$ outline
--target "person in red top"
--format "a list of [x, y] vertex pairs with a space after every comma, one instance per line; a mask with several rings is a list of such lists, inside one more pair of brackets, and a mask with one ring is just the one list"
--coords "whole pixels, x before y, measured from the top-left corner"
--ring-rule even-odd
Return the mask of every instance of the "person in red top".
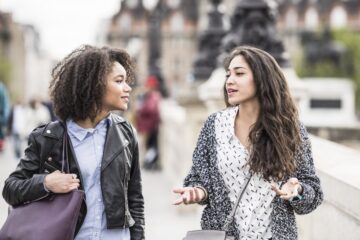
[[137, 114], [136, 121], [137, 129], [140, 133], [145, 135], [145, 144], [146, 150], [144, 158], [144, 169], [158, 169], [159, 167], [158, 160], [159, 156], [158, 145], [158, 134], [160, 122], [160, 118], [159, 105], [161, 99], [161, 95], [158, 90], [159, 82], [156, 76], [150, 75], [147, 79], [145, 85], [147, 90], [144, 96], [142, 103], [138, 109]]

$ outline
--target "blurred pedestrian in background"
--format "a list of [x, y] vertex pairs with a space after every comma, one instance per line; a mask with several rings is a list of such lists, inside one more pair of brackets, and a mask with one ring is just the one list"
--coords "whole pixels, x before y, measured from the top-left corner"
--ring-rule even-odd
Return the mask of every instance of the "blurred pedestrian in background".
[[50, 114], [51, 121], [53, 121], [57, 120], [57, 118], [54, 112], [53, 105], [52, 101], [48, 99], [49, 100], [45, 100], [41, 102], [48, 110]]
[[10, 111], [10, 102], [7, 89], [4, 84], [0, 81], [0, 152], [2, 152], [4, 148], [5, 140], [5, 127], [6, 127]]
[[[200, 203], [206, 205], [202, 216], [201, 225], [203, 229], [223, 230], [227, 232], [228, 236], [234, 236], [236, 240], [264, 239], [281, 240], [297, 240], [297, 228], [294, 213], [301, 214], [306, 214], [316, 209], [323, 199], [323, 194], [318, 177], [315, 172], [310, 140], [305, 127], [300, 121], [296, 107], [290, 95], [286, 80], [281, 69], [273, 57], [259, 49], [251, 47], [239, 47], [232, 51], [225, 63], [226, 79], [224, 86], [224, 95], [227, 108], [211, 115], [206, 121], [201, 131], [196, 148], [193, 155], [193, 164], [189, 173], [184, 182], [185, 187], [173, 190], [181, 196], [174, 204], [181, 204]], [[223, 229], [231, 210], [243, 192], [234, 217], [230, 222], [228, 229]]]
[[[47, 197], [54, 193], [66, 193], [78, 188], [85, 191], [86, 198], [81, 208], [81, 212], [76, 225], [76, 240], [100, 239], [105, 240], [144, 240], [144, 203], [138, 156], [138, 143], [132, 126], [123, 118], [110, 112], [114, 110], [126, 111], [128, 107], [129, 96], [132, 89], [129, 85], [133, 80], [134, 73], [133, 64], [128, 54], [123, 50], [105, 47], [99, 48], [86, 45], [73, 51], [66, 57], [53, 69], [50, 89], [56, 115], [60, 120], [35, 129], [30, 135], [29, 144], [15, 171], [8, 178], [5, 182], [3, 193], [5, 200], [11, 205], [15, 206]], [[69, 147], [68, 166], [70, 173], [60, 172], [61, 168], [63, 143], [64, 138]], [[39, 122], [45, 119], [39, 118]]]
[[25, 104], [19, 99], [16, 100], [11, 109], [11, 110], [8, 122], [8, 134], [12, 137], [14, 148], [14, 152], [17, 159], [21, 158], [21, 154], [23, 151], [23, 145], [28, 139], [29, 134], [36, 128], [42, 125], [48, 124], [51, 120], [50, 113], [46, 106], [44, 106], [38, 98], [32, 98], [27, 105]]
[[36, 127], [43, 125], [51, 121], [51, 116], [49, 111], [47, 107], [43, 105], [41, 101], [38, 97], [33, 97], [35, 98], [30, 99], [28, 107], [26, 109], [26, 116], [25, 120], [26, 122], [25, 127], [26, 125], [26, 131], [27, 135], [31, 133]]
[[160, 118], [159, 106], [161, 98], [161, 95], [158, 89], [159, 87], [159, 82], [155, 75], [150, 75], [147, 79], [145, 85], [146, 91], [143, 96], [137, 109], [136, 120], [136, 124], [138, 132], [143, 135], [145, 139], [145, 152], [143, 162], [145, 169], [158, 169], [160, 168], [158, 160], [159, 159], [158, 136], [159, 132]]
[[8, 123], [8, 134], [12, 137], [14, 150], [15, 155], [17, 159], [19, 159], [23, 150], [23, 141], [27, 139], [28, 134], [31, 132], [27, 132], [27, 126], [26, 128], [28, 114], [27, 116], [27, 106], [23, 104], [20, 100], [16, 100], [11, 109], [11, 111]]

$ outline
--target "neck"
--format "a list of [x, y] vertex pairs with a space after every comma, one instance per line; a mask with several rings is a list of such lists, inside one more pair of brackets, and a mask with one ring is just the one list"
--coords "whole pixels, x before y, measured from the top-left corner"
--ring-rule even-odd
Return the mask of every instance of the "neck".
[[249, 125], [253, 125], [257, 120], [258, 119], [260, 106], [258, 101], [252, 101], [250, 102], [246, 102], [239, 105], [241, 113], [237, 115], [237, 120], [248, 123]]
[[107, 112], [103, 111], [104, 112], [99, 113], [93, 120], [89, 118], [83, 119], [85, 120], [79, 120], [75, 122], [81, 127], [86, 129], [87, 128], [95, 128], [99, 122], [106, 118], [110, 113], [111, 112]]

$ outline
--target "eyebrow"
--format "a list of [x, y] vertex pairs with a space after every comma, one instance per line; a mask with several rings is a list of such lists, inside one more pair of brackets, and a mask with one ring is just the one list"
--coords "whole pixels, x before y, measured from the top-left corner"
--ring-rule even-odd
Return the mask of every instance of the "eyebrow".
[[[244, 67], [238, 66], [233, 68], [234, 70], [241, 69], [247, 69]], [[229, 67], [227, 70], [228, 71], [230, 71]]]
[[126, 77], [122, 74], [117, 74], [119, 75], [116, 75], [113, 77], [114, 79], [119, 78], [124, 78]]

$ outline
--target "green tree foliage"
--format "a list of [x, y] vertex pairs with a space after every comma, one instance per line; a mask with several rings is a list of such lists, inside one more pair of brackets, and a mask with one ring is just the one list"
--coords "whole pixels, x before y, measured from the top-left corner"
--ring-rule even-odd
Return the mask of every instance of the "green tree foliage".
[[356, 32], [345, 29], [341, 29], [343, 30], [333, 31], [335, 40], [341, 42], [345, 45], [348, 50], [348, 52], [347, 56], [352, 63], [352, 67], [351, 71], [348, 72], [347, 77], [352, 79], [354, 82], [356, 86], [357, 109], [359, 109], [360, 103], [360, 32]]

